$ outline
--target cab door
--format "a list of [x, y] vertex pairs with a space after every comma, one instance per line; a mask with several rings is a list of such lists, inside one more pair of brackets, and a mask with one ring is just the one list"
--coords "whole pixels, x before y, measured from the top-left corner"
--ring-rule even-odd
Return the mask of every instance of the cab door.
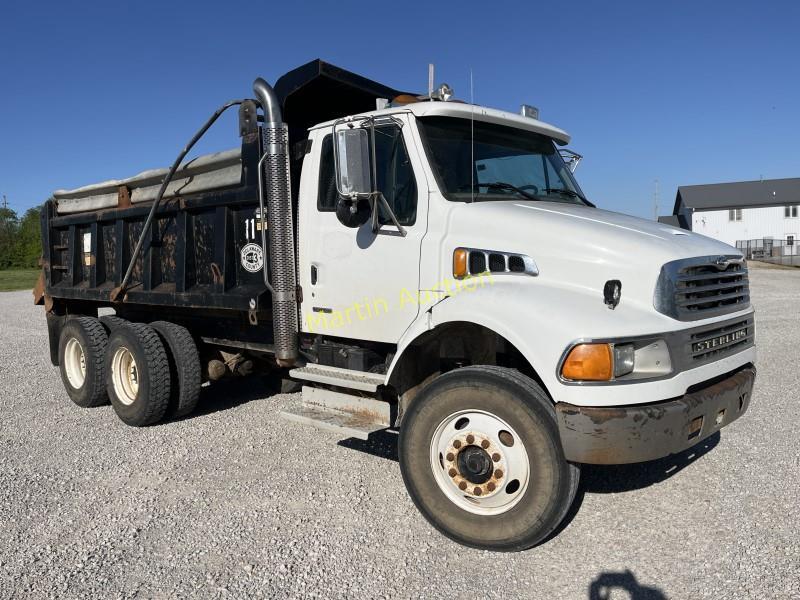
[[347, 228], [337, 219], [335, 209], [338, 198], [335, 179], [332, 132], [330, 128], [312, 131], [312, 155], [316, 179], [303, 177], [306, 185], [301, 186], [301, 207], [299, 267], [303, 296], [301, 307], [301, 331], [339, 337], [395, 343], [419, 313], [419, 272], [421, 245], [427, 227], [428, 187], [410, 122], [405, 115], [399, 115], [398, 123], [386, 122], [375, 126], [375, 151], [377, 187], [383, 194], [406, 232], [404, 237], [382, 210], [379, 231], [373, 232], [371, 220], [357, 228]]

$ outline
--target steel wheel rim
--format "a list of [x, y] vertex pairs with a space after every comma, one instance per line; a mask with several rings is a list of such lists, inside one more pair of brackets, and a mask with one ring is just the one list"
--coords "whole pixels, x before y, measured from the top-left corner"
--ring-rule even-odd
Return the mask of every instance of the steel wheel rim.
[[115, 352], [112, 361], [112, 381], [116, 395], [122, 404], [127, 405], [131, 405], [137, 398], [139, 387], [139, 376], [138, 367], [132, 353], [125, 347], [120, 347]]
[[[430, 462], [436, 483], [449, 500], [463, 510], [479, 515], [496, 515], [506, 512], [515, 506], [524, 495], [529, 483], [530, 469], [529, 459], [521, 438], [509, 424], [495, 415], [482, 410], [465, 410], [451, 414], [442, 421], [433, 434], [430, 447]], [[491, 459], [491, 474], [485, 479], [485, 471], [478, 472], [486, 460], [481, 451]], [[473, 471], [468, 467], [478, 465], [478, 469]]]
[[71, 386], [76, 389], [80, 389], [84, 384], [86, 377], [86, 363], [85, 354], [79, 341], [73, 337], [68, 340], [65, 346], [64, 359], [64, 367], [67, 378]]

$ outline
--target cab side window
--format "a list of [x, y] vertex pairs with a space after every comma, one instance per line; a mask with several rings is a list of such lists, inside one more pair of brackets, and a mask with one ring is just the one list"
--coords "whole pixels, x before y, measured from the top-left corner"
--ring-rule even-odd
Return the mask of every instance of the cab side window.
[[331, 212], [335, 211], [338, 196], [336, 186], [333, 150], [332, 135], [328, 134], [323, 140], [321, 147], [321, 153], [319, 173], [319, 183], [317, 207], [320, 212]]
[[[375, 127], [375, 144], [377, 189], [382, 192], [401, 225], [410, 226], [416, 222], [417, 196], [416, 182], [400, 128], [394, 125]], [[318, 199], [317, 206], [319, 211], [335, 211], [338, 195], [336, 189], [332, 135], [326, 135], [321, 146]], [[391, 220], [385, 209], [381, 208], [379, 212], [380, 224], [390, 224]]]
[[[408, 226], [414, 224], [416, 219], [417, 197], [416, 183], [400, 127], [393, 126], [376, 127], [375, 134], [375, 140], [377, 183], [377, 189], [382, 192], [388, 204], [392, 209], [401, 225]], [[381, 207], [379, 215], [381, 224], [392, 223], [389, 214]]]

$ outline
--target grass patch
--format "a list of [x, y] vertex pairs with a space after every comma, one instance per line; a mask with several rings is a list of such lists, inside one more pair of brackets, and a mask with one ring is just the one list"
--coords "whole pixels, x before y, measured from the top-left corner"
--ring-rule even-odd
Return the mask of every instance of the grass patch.
[[0, 270], [0, 291], [28, 290], [32, 290], [41, 271], [40, 269], [21, 269], [19, 270]]

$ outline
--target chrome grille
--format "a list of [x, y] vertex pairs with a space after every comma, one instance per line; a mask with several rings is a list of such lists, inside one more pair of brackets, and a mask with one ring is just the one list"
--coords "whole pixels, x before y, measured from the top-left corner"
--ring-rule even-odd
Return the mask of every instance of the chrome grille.
[[731, 356], [755, 345], [755, 325], [754, 318], [751, 314], [742, 318], [729, 319], [724, 321], [670, 333], [665, 335], [669, 346], [674, 369], [678, 372], [691, 369]]
[[752, 318], [729, 323], [721, 327], [716, 327], [712, 329], [706, 329], [690, 334], [687, 351], [693, 362], [705, 362], [711, 359], [715, 359], [730, 355], [753, 344], [755, 331]]
[[668, 263], [662, 267], [655, 293], [654, 306], [660, 312], [682, 321], [690, 321], [712, 317], [738, 311], [749, 307], [750, 303], [748, 273], [746, 263], [740, 256], [713, 256], [679, 260]]

